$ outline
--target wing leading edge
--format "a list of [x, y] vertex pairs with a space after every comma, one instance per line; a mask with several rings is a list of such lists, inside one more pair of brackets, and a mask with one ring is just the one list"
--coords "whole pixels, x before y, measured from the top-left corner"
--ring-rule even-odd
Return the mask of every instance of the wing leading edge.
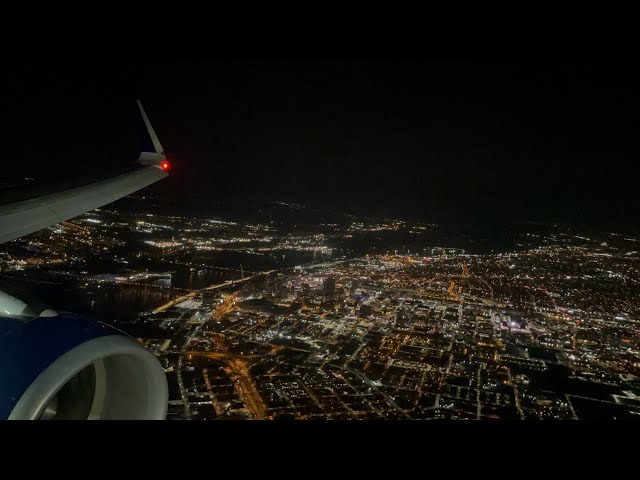
[[0, 206], [0, 244], [22, 237], [108, 204], [143, 188], [167, 176], [168, 163], [161, 145], [140, 102], [137, 102], [152, 143], [154, 151], [141, 153], [139, 158], [140, 168], [118, 176], [79, 187], [6, 205]]

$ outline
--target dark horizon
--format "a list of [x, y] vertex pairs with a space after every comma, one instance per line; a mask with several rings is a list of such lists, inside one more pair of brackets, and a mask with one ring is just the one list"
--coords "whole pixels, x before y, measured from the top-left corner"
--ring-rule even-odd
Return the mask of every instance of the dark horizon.
[[133, 164], [138, 153], [136, 97], [141, 99], [175, 167], [171, 178], [151, 188], [184, 204], [206, 207], [208, 201], [244, 201], [248, 197], [304, 202], [315, 208], [411, 218], [451, 224], [544, 221], [607, 228], [635, 228], [640, 206], [634, 187], [639, 171], [636, 159], [640, 146], [634, 126], [640, 105], [638, 68], [634, 65], [588, 64], [497, 64], [346, 61], [332, 62], [180, 62], [157, 64], [47, 64], [10, 66], [2, 81], [4, 120], [4, 156], [11, 165], [4, 175], [57, 182], [117, 172]]

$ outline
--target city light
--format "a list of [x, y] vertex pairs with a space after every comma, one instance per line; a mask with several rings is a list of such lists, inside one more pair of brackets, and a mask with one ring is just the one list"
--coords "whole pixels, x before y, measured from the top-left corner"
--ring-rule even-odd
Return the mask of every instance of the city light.
[[[83, 291], [110, 298], [118, 291], [162, 295], [121, 327], [162, 332], [159, 338], [139, 338], [163, 363], [174, 397], [170, 397], [169, 418], [281, 418], [282, 412], [299, 419], [382, 418], [451, 419], [559, 419], [588, 418], [595, 405], [603, 412], [619, 408], [633, 416], [639, 412], [635, 379], [640, 373], [640, 299], [635, 293], [640, 275], [637, 250], [623, 248], [614, 242], [584, 236], [523, 234], [513, 242], [519, 249], [485, 253], [438, 245], [408, 248], [383, 248], [377, 253], [346, 252], [340, 243], [385, 230], [431, 236], [440, 227], [393, 220], [357, 219], [344, 224], [320, 224], [294, 234], [265, 223], [129, 213], [104, 209], [48, 230], [35, 241], [17, 241], [13, 253], [0, 256], [6, 274], [27, 275], [36, 270], [53, 282], [80, 281]], [[105, 273], [88, 273], [94, 258], [120, 265]], [[560, 372], [567, 378], [550, 391], [545, 379]], [[216, 265], [216, 255], [240, 255], [232, 265]], [[627, 235], [619, 241], [637, 243]], [[604, 281], [611, 287], [605, 292], [600, 288]], [[121, 247], [136, 245], [128, 253]], [[599, 393], [605, 387], [613, 393]]]

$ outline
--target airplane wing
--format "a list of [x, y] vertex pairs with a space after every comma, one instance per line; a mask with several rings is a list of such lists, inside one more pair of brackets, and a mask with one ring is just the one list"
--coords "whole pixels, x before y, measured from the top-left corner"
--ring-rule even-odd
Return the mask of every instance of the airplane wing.
[[[47, 309], [37, 314], [24, 302], [0, 290], [0, 419], [166, 419], [168, 400], [168, 386], [163, 367], [158, 359], [135, 340], [116, 328], [82, 316]], [[138, 103], [148, 133], [149, 147], [139, 155], [139, 168], [113, 178], [57, 193], [39, 196], [0, 207], [0, 243], [10, 241], [115, 201], [167, 176], [170, 167], [160, 143], [139, 101]]]
[[10, 204], [0, 206], [0, 244], [13, 240], [67, 220], [115, 201], [147, 186], [167, 176], [170, 167], [162, 147], [139, 100], [138, 105], [144, 121], [150, 142], [150, 151], [142, 152], [138, 160], [141, 167], [118, 176], [79, 187]]

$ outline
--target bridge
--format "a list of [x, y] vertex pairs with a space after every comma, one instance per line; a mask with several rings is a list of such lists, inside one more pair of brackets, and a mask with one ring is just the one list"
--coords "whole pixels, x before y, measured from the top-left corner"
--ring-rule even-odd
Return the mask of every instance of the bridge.
[[240, 280], [229, 280], [222, 283], [207, 287], [200, 290], [194, 291], [170, 301], [152, 311], [154, 314], [163, 312], [172, 307], [187, 300], [194, 298], [198, 294], [203, 292], [237, 285], [238, 284], [243, 283], [261, 275], [268, 275], [274, 272], [276, 270], [268, 270], [270, 271], [259, 272], [253, 275], [244, 278]]
[[240, 275], [249, 274], [258, 274], [261, 272], [250, 271], [244, 270], [242, 267], [238, 269], [223, 267], [213, 266], [205, 264], [200, 264], [188, 263], [184, 262], [172, 261], [171, 263], [174, 265], [178, 265], [187, 267], [200, 269], [205, 270], [219, 270], [229, 272], [234, 272], [242, 274]]

